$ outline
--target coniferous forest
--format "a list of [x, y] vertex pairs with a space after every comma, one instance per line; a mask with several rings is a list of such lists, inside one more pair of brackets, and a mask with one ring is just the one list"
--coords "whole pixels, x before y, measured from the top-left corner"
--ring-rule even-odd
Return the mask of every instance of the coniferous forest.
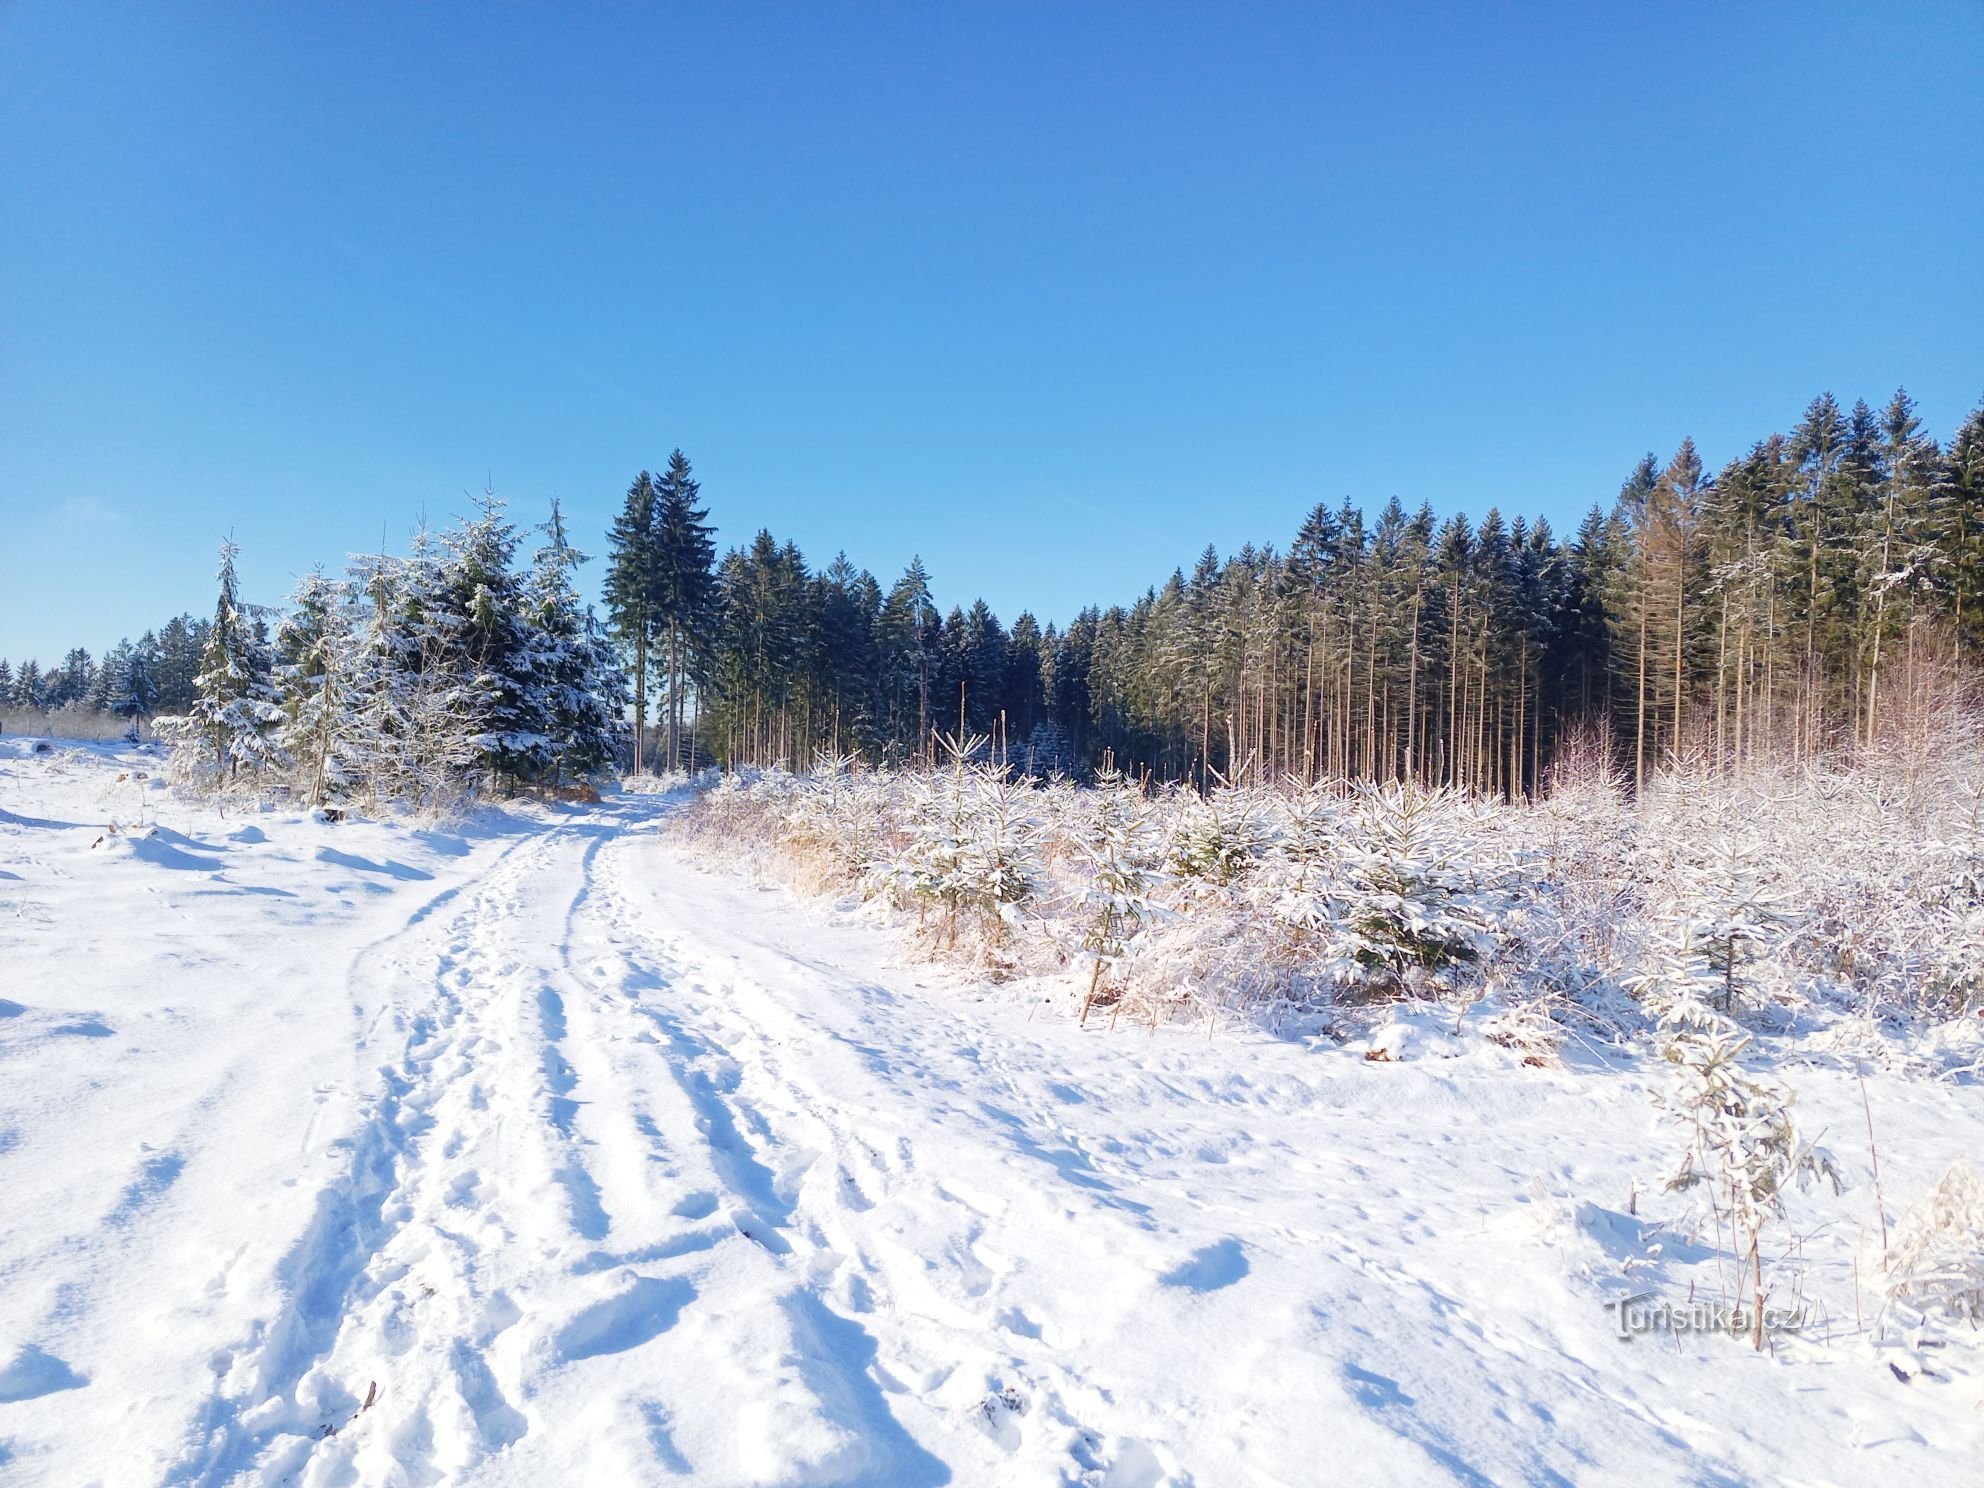
[[1222, 559], [1212, 548], [1129, 603], [1088, 607], [1061, 626], [1024, 612], [1005, 625], [982, 600], [940, 608], [934, 579], [917, 559], [887, 585], [840, 553], [822, 567], [765, 529], [719, 556], [710, 510], [686, 457], [635, 477], [611, 526], [598, 618], [579, 595], [577, 553], [556, 510], [527, 569], [517, 529], [493, 498], [449, 533], [417, 536], [409, 556], [360, 556], [341, 579], [312, 572], [282, 607], [244, 605], [226, 553], [214, 619], [181, 616], [96, 658], [77, 646], [57, 664], [0, 661], [0, 695], [17, 713], [62, 709], [139, 724], [155, 715], [186, 718], [224, 777], [282, 764], [300, 769], [317, 797], [360, 783], [406, 790], [435, 771], [515, 782], [563, 781], [614, 766], [647, 772], [784, 761], [803, 768], [820, 751], [895, 764], [930, 758], [939, 735], [977, 736], [1022, 772], [1084, 774], [1106, 755], [1129, 773], [1202, 784], [1274, 777], [1409, 779], [1501, 795], [1533, 793], [1562, 751], [1598, 752], [1633, 782], [1677, 756], [1731, 767], [1871, 744], [1889, 712], [1947, 704], [1984, 643], [1984, 406], [1940, 444], [1901, 391], [1878, 409], [1819, 396], [1795, 423], [1711, 472], [1690, 440], [1664, 461], [1649, 453], [1571, 534], [1517, 514], [1436, 515], [1432, 506], [1317, 504], [1283, 546], [1250, 544]]
[[637, 476], [615, 529], [609, 600], [612, 628], [635, 665], [638, 712], [661, 720], [655, 764], [808, 762], [819, 749], [899, 762], [927, 752], [937, 732], [988, 735], [1019, 768], [1082, 771], [1107, 753], [1132, 773], [1198, 781], [1266, 775], [1408, 778], [1506, 794], [1533, 790], [1560, 749], [1601, 747], [1635, 780], [1680, 749], [1733, 765], [1763, 755], [1803, 757], [1875, 738], [1887, 700], [1950, 678], [1952, 660], [1984, 645], [1984, 407], [1940, 445], [1899, 391], [1879, 410], [1817, 397], [1798, 421], [1712, 473], [1690, 441], [1664, 461], [1648, 454], [1572, 533], [1492, 509], [1472, 520], [1390, 502], [1372, 516], [1349, 502], [1314, 507], [1284, 547], [1248, 545], [1223, 560], [1211, 549], [1127, 605], [1090, 606], [1061, 627], [1022, 613], [1007, 627], [982, 601], [941, 611], [919, 560], [887, 586], [840, 553], [821, 569], [766, 530], [715, 563], [699, 490], [679, 454], [662, 477]]

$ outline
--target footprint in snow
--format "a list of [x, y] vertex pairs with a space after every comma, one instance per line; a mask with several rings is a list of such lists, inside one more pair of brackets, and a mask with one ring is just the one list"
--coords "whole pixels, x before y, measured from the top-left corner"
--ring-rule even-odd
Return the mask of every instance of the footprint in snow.
[[1159, 1278], [1162, 1284], [1204, 1294], [1233, 1285], [1249, 1274], [1250, 1268], [1242, 1243], [1236, 1238], [1229, 1237], [1198, 1249], [1184, 1262]]
[[621, 1291], [583, 1309], [559, 1329], [553, 1344], [562, 1361], [569, 1362], [632, 1349], [656, 1337], [674, 1324], [684, 1306], [695, 1296], [694, 1288], [683, 1279], [640, 1276], [627, 1272], [632, 1281]]
[[10, 1362], [0, 1370], [0, 1403], [11, 1403], [28, 1400], [65, 1390], [79, 1388], [88, 1384], [88, 1378], [80, 1374], [64, 1361], [34, 1344], [27, 1344], [15, 1352]]

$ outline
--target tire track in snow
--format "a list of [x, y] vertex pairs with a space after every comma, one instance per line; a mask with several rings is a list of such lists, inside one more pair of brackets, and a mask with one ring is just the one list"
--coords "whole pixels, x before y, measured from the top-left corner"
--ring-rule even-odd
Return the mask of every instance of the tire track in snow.
[[[755, 1259], [734, 1256], [723, 1277], [698, 1274], [697, 1287], [720, 1291], [731, 1272], [743, 1271], [752, 1292], [739, 1303], [718, 1295], [708, 1304], [707, 1316], [724, 1319], [703, 1343], [725, 1357], [766, 1361], [727, 1404], [729, 1419], [716, 1435], [744, 1445], [740, 1469], [750, 1481], [936, 1483], [948, 1473], [898, 1422], [885, 1393], [893, 1383], [876, 1361], [877, 1343], [850, 1310], [828, 1304], [827, 1287], [844, 1262], [816, 1227], [798, 1215], [796, 1198], [825, 1149], [826, 1129], [782, 1108], [769, 1112], [744, 1093], [763, 1071], [766, 1054], [750, 1024], [724, 1015], [691, 970], [657, 948], [619, 880], [629, 856], [653, 838], [626, 832], [587, 851], [585, 886], [573, 901], [565, 944], [571, 979], [596, 990], [573, 1009], [575, 1033], [583, 1007], [587, 1061], [580, 1085], [612, 1094], [585, 1107], [601, 1147], [643, 1151], [673, 1185], [675, 1221], [723, 1214], [721, 1229], [690, 1231], [628, 1255], [599, 1258], [601, 1264], [693, 1254], [743, 1244]], [[629, 814], [644, 823], [653, 812], [639, 807]]]
[[[721, 948], [751, 939], [643, 907], [624, 879], [644, 841], [629, 837], [609, 858], [598, 892], [626, 959], [638, 969], [627, 1010], [652, 1025], [673, 1057], [671, 1072], [690, 1100], [732, 1204], [736, 1224], [802, 1274], [784, 1302], [817, 1368], [831, 1366], [832, 1378], [816, 1382], [822, 1398], [863, 1395], [871, 1429], [914, 1445], [889, 1400], [921, 1406], [954, 1430], [960, 1419], [983, 1430], [991, 1469], [1020, 1444], [1019, 1413], [1036, 1408], [1028, 1432], [1056, 1436], [1068, 1472], [1106, 1470], [1113, 1454], [1083, 1420], [1106, 1408], [1106, 1395], [1051, 1361], [1040, 1327], [1004, 1289], [1013, 1262], [980, 1242], [1000, 1204], [938, 1169], [919, 1171], [909, 1131], [887, 1112], [890, 1079], [942, 1083], [929, 1067], [896, 1068], [878, 1048], [850, 1044], [756, 980], [741, 954]], [[854, 982], [845, 971], [778, 947], [756, 947], [781, 973], [802, 973], [815, 996], [866, 1001], [891, 995]], [[1016, 1144], [1026, 1156], [1060, 1170], [1058, 1156], [1013, 1118]], [[986, 1389], [960, 1392], [973, 1360], [986, 1369]], [[919, 1232], [905, 1237], [898, 1216], [914, 1214]], [[886, 1356], [871, 1326], [883, 1322], [890, 1340]], [[1141, 1226], [1140, 1206], [1125, 1202], [1122, 1213]], [[1111, 1198], [1106, 1183], [1090, 1189], [1099, 1204]], [[960, 1119], [977, 1119], [960, 1099]]]
[[[300, 1471], [310, 1461], [324, 1425], [338, 1425], [357, 1410], [366, 1381], [333, 1378], [328, 1366], [355, 1330], [375, 1335], [375, 1360], [356, 1369], [386, 1374], [385, 1390], [401, 1388], [386, 1360], [415, 1346], [421, 1330], [408, 1315], [420, 1301], [442, 1300], [457, 1315], [433, 1349], [445, 1367], [426, 1371], [425, 1390], [452, 1389], [457, 1440], [491, 1452], [522, 1436], [528, 1420], [510, 1404], [482, 1356], [517, 1314], [502, 1292], [478, 1282], [478, 1239], [444, 1221], [481, 1206], [482, 1173], [465, 1163], [489, 1109], [485, 1083], [504, 1078], [525, 1107], [536, 1106], [538, 1070], [517, 1070], [488, 1014], [506, 996], [515, 1003], [520, 970], [489, 943], [490, 927], [511, 925], [565, 842], [565, 830], [556, 827], [517, 842], [475, 880], [433, 897], [415, 910], [401, 929], [357, 953], [347, 976], [357, 1004], [365, 1004], [364, 988], [424, 977], [423, 991], [410, 1001], [399, 990], [386, 991], [364, 1037], [370, 1041], [390, 1022], [402, 1035], [395, 1059], [379, 1069], [380, 1089], [354, 1131], [336, 1144], [347, 1153], [339, 1173], [320, 1190], [314, 1216], [280, 1266], [284, 1300], [277, 1314], [217, 1364], [220, 1381], [169, 1484], [220, 1484], [253, 1469], [272, 1480]], [[511, 1233], [498, 1208], [489, 1205], [479, 1228]], [[397, 1287], [417, 1266], [425, 1278]], [[404, 1432], [399, 1455], [418, 1438]], [[545, 1153], [541, 1166], [561, 1166]]]

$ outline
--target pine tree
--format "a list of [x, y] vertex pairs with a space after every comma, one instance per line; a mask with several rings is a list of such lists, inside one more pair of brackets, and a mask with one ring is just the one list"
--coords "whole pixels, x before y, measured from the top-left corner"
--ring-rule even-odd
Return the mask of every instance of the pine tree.
[[[891, 707], [891, 735], [898, 745], [911, 741], [916, 752], [922, 753], [931, 728], [931, 676], [940, 624], [925, 569], [917, 556], [889, 592], [877, 624], [877, 644], [885, 674], [885, 692]], [[909, 703], [914, 702], [915, 727], [909, 727]]]
[[1948, 518], [1941, 537], [1955, 622], [1960, 633], [1966, 635], [1974, 645], [1984, 647], [1984, 402], [1968, 416], [1953, 438], [1945, 459], [1949, 485]]
[[106, 710], [130, 722], [134, 736], [145, 720], [158, 711], [158, 690], [154, 675], [154, 644], [148, 632], [136, 645], [120, 646], [122, 654], [116, 678], [109, 690]]
[[314, 569], [299, 582], [275, 638], [275, 675], [279, 682], [283, 715], [280, 744], [302, 773], [307, 803], [318, 806], [332, 793], [352, 783], [341, 757], [351, 714], [348, 693], [352, 681], [345, 662], [351, 653], [352, 595], [348, 584], [326, 579], [320, 569]]
[[60, 671], [51, 676], [49, 686], [49, 705], [54, 708], [85, 702], [94, 687], [95, 669], [90, 652], [86, 648], [77, 647], [67, 651]]
[[517, 542], [515, 527], [504, 518], [504, 504], [488, 491], [479, 500], [477, 514], [443, 536], [444, 557], [438, 601], [452, 619], [475, 712], [474, 746], [489, 772], [512, 783], [533, 780], [554, 762], [545, 698], [534, 674], [536, 659], [524, 610], [523, 585], [511, 568]]
[[554, 786], [569, 776], [585, 777], [612, 763], [624, 731], [625, 679], [613, 652], [589, 611], [582, 609], [572, 570], [588, 559], [569, 544], [558, 502], [554, 498], [550, 519], [543, 525], [547, 543], [536, 552], [525, 595], [525, 610], [532, 629], [530, 675], [549, 738]]
[[159, 712], [167, 714], [178, 714], [190, 709], [195, 697], [195, 683], [207, 637], [207, 622], [184, 614], [172, 619], [161, 630], [158, 639], [158, 655], [155, 673], [159, 691]]
[[236, 561], [240, 549], [230, 538], [221, 543], [216, 611], [207, 634], [200, 673], [195, 680], [196, 699], [175, 736], [188, 742], [196, 740], [211, 754], [216, 775], [225, 783], [238, 779], [244, 767], [252, 773], [278, 768], [287, 762], [275, 733], [283, 718], [270, 677], [270, 663], [239, 600]]
[[133, 645], [124, 637], [106, 653], [94, 669], [88, 694], [84, 700], [90, 709], [100, 712], [110, 712], [116, 692], [123, 682]]
[[604, 588], [610, 632], [632, 659], [634, 719], [633, 764], [638, 773], [646, 768], [645, 750], [650, 646], [655, 631], [655, 609], [660, 587], [658, 573], [657, 497], [651, 474], [643, 469], [629, 487], [623, 508], [609, 529], [610, 562]]
[[46, 687], [39, 664], [33, 659], [22, 661], [14, 683], [14, 701], [24, 708], [36, 710], [45, 708], [47, 700]]
[[709, 649], [709, 630], [716, 613], [715, 549], [707, 509], [697, 506], [700, 488], [681, 449], [676, 449], [657, 488], [654, 619], [665, 649], [667, 726], [665, 747], [667, 769], [680, 768], [683, 762], [684, 696]]

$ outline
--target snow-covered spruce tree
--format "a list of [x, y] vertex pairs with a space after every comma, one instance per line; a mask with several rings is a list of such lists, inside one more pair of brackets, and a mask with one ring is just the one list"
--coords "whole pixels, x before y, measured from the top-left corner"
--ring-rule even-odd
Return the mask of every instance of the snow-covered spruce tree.
[[158, 705], [159, 692], [153, 671], [153, 647], [142, 642], [125, 648], [118, 671], [110, 677], [106, 706], [108, 711], [129, 722], [134, 740], [145, 719], [153, 715]]
[[427, 815], [447, 811], [462, 797], [476, 759], [483, 700], [470, 679], [462, 632], [465, 621], [447, 602], [446, 558], [424, 528], [416, 530], [410, 554], [404, 559], [381, 555], [357, 561], [351, 579], [360, 594], [363, 619], [349, 631], [347, 710], [351, 714], [344, 745], [349, 771], [374, 800], [395, 801]]
[[511, 785], [538, 778], [555, 761], [547, 694], [536, 672], [541, 653], [533, 643], [523, 583], [511, 567], [517, 543], [515, 526], [504, 518], [504, 503], [485, 491], [476, 514], [443, 536], [442, 584], [436, 600], [454, 623], [447, 628], [462, 650], [463, 670], [476, 716], [472, 738], [479, 760], [492, 776]]
[[1086, 866], [1077, 912], [1082, 932], [1080, 948], [1091, 962], [1091, 974], [1080, 1017], [1083, 1023], [1105, 987], [1105, 977], [1119, 973], [1134, 939], [1158, 914], [1150, 895], [1156, 874], [1157, 845], [1143, 792], [1124, 778], [1107, 756], [1092, 791], [1085, 794], [1091, 813], [1077, 845]]
[[866, 876], [869, 890], [918, 909], [919, 927], [926, 927], [933, 906], [950, 913], [955, 901], [955, 888], [960, 876], [968, 808], [965, 784], [965, 762], [960, 756], [949, 771], [917, 770], [904, 775], [903, 816], [885, 851], [871, 864]]
[[1018, 927], [1020, 907], [1035, 895], [1039, 880], [1038, 855], [1042, 832], [1030, 809], [1031, 790], [1015, 780], [1007, 764], [987, 762], [971, 768], [975, 798], [963, 863], [962, 902], [975, 910], [988, 937], [996, 944]]
[[1478, 840], [1483, 827], [1457, 792], [1402, 783], [1383, 785], [1359, 781], [1352, 790], [1341, 848], [1343, 899], [1341, 923], [1351, 956], [1376, 989], [1408, 991], [1437, 986], [1459, 965], [1476, 963], [1493, 948], [1509, 907], [1502, 866], [1490, 860]]
[[1694, 838], [1665, 846], [1654, 887], [1651, 918], [1670, 937], [1688, 942], [1708, 961], [1720, 983], [1713, 996], [1723, 1013], [1734, 1015], [1748, 968], [1788, 935], [1795, 923], [1789, 895], [1779, 886], [1760, 842], [1734, 828], [1704, 841]]
[[879, 854], [882, 838], [885, 783], [860, 770], [856, 754], [822, 751], [816, 756], [812, 774], [800, 782], [784, 807], [779, 827], [799, 857], [817, 859], [820, 886], [836, 886], [859, 877]]
[[1927, 860], [1915, 876], [1924, 881], [1908, 921], [1918, 927], [1919, 973], [1915, 979], [1914, 1002], [1933, 1015], [1953, 1021], [1974, 1010], [1984, 1013], [1984, 850], [1973, 827], [1971, 842], [1927, 844], [1916, 857]]
[[933, 907], [943, 916], [935, 932], [939, 944], [955, 948], [961, 926], [971, 921], [995, 944], [1002, 939], [1021, 905], [1035, 890], [1039, 834], [1006, 767], [972, 762], [986, 752], [986, 738], [942, 738], [945, 767], [909, 777], [907, 811], [897, 850], [873, 866], [869, 882], [900, 900], [917, 904], [924, 923]]
[[1333, 983], [1356, 971], [1356, 963], [1346, 957], [1344, 890], [1347, 886], [1344, 849], [1345, 823], [1339, 782], [1321, 779], [1287, 783], [1275, 804], [1275, 830], [1249, 885], [1251, 907], [1279, 929], [1283, 961], [1302, 975]]
[[1253, 793], [1223, 786], [1187, 799], [1170, 844], [1168, 867], [1195, 893], [1217, 892], [1237, 883], [1254, 865], [1266, 844]]
[[351, 724], [349, 663], [351, 659], [352, 593], [348, 582], [326, 579], [319, 568], [300, 579], [277, 633], [275, 670], [284, 719], [279, 731], [280, 743], [297, 768], [307, 803], [315, 806], [353, 784], [345, 768], [344, 748]]
[[159, 730], [181, 754], [190, 749], [211, 767], [203, 771], [196, 758], [177, 761], [191, 779], [207, 778], [222, 786], [236, 782], [244, 768], [252, 774], [278, 768], [288, 762], [275, 736], [283, 718], [270, 677], [270, 662], [254, 626], [240, 606], [235, 563], [239, 548], [230, 538], [220, 544], [219, 593], [214, 620], [209, 628], [192, 706], [184, 717], [160, 721]]
[[1643, 1005], [1657, 1020], [1660, 1053], [1673, 1069], [1672, 1088], [1655, 1098], [1687, 1131], [1687, 1146], [1665, 1186], [1671, 1191], [1701, 1190], [1712, 1218], [1729, 1221], [1738, 1267], [1736, 1294], [1742, 1298], [1746, 1275], [1753, 1302], [1753, 1343], [1761, 1349], [1764, 1299], [1761, 1238], [1768, 1221], [1785, 1216], [1784, 1193], [1791, 1182], [1802, 1188], [1819, 1178], [1840, 1189], [1842, 1178], [1830, 1153], [1799, 1138], [1791, 1116], [1793, 1093], [1779, 1082], [1744, 1069], [1740, 1058], [1751, 1037], [1713, 1009], [1725, 983], [1713, 949], [1695, 936], [1693, 926], [1684, 921], [1661, 951], [1654, 969], [1634, 981]]
[[571, 571], [587, 559], [568, 543], [558, 503], [554, 499], [550, 519], [543, 527], [548, 542], [536, 552], [524, 595], [524, 612], [530, 628], [527, 639], [529, 684], [537, 696], [532, 707], [549, 739], [554, 786], [567, 776], [588, 777], [610, 764], [617, 756], [625, 730], [626, 678], [612, 647], [589, 611], [582, 608]]

